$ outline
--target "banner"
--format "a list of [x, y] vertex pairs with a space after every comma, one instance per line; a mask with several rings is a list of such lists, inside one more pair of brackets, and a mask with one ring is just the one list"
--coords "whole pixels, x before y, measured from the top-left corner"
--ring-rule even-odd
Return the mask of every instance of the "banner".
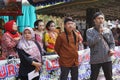
[[[59, 65], [58, 61], [59, 57], [58, 55], [46, 55], [48, 56], [43, 56], [43, 65], [41, 70], [40, 79], [41, 80], [57, 80], [59, 79], [60, 71]], [[15, 77], [19, 76], [18, 75], [19, 67], [19, 63], [20, 63], [19, 59], [13, 59], [9, 60], [1, 60], [0, 63], [0, 80], [15, 80]], [[85, 50], [78, 51], [79, 55], [79, 80], [86, 80], [90, 78], [90, 73], [91, 73], [89, 61], [90, 61], [90, 51], [89, 49], [85, 49]], [[120, 79], [120, 46], [119, 46], [115, 48], [115, 53], [113, 57], [112, 55], [113, 69], [113, 80]], [[101, 70], [99, 74], [98, 80], [105, 80], [104, 75], [102, 69]], [[68, 80], [72, 80], [69, 78], [71, 77], [69, 73], [68, 78]]]
[[19, 67], [20, 60], [18, 59], [13, 59], [9, 60], [1, 60], [0, 63], [0, 80], [15, 80], [15, 77], [18, 75]]

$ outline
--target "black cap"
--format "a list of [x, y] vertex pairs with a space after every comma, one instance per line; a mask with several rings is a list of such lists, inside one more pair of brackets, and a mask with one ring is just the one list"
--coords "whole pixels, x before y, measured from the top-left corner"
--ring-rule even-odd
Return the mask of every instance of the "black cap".
[[66, 17], [64, 20], [64, 24], [65, 24], [69, 21], [70, 21], [74, 22], [72, 18], [73, 17]]
[[93, 15], [93, 19], [94, 19], [100, 15], [104, 15], [103, 16], [105, 15], [101, 12], [97, 12]]

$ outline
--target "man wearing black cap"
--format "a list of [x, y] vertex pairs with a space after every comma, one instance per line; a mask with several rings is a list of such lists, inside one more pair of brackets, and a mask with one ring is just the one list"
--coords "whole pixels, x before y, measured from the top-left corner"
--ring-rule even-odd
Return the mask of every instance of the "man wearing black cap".
[[71, 80], [78, 80], [78, 63], [79, 65], [78, 60], [78, 44], [80, 40], [79, 36], [77, 35], [79, 34], [75, 34], [77, 33], [73, 31], [73, 27], [74, 23], [72, 19], [73, 18], [65, 18], [64, 23], [65, 28], [64, 26], [64, 32], [61, 33], [58, 37], [56, 41], [55, 48], [55, 50], [59, 56], [59, 64], [61, 69], [60, 80], [67, 80], [69, 72], [71, 72]]
[[95, 26], [87, 30], [86, 34], [89, 47], [90, 47], [90, 52], [91, 50], [90, 56], [91, 72], [90, 80], [97, 80], [98, 75], [101, 67], [102, 67], [106, 80], [112, 80], [112, 64], [111, 57], [114, 53], [114, 50], [115, 44], [113, 36], [111, 30], [104, 26], [104, 20], [105, 22], [104, 15], [104, 14], [100, 12], [96, 12], [93, 17], [93, 19]]

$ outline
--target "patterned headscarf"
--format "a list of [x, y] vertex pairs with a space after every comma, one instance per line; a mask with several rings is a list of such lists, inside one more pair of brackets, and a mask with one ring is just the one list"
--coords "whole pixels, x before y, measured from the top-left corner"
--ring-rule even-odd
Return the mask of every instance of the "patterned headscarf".
[[[40, 62], [41, 62], [41, 55], [39, 49], [35, 43], [34, 41], [35, 37], [35, 34], [32, 28], [28, 27], [26, 27], [23, 32], [22, 36], [19, 43], [17, 47], [20, 49], [24, 50], [26, 53], [30, 55], [30, 58], [33, 58]], [[26, 40], [25, 37], [25, 33], [24, 35], [25, 30], [29, 30], [31, 33], [32, 39], [30, 40]]]

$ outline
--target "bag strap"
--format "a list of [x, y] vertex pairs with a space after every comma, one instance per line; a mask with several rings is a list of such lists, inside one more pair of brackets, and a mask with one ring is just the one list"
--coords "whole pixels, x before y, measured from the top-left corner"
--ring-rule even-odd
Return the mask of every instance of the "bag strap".
[[107, 44], [109, 47], [109, 44], [106, 38], [102, 35], [102, 36], [104, 40]]
[[40, 52], [41, 56], [41, 62], [42, 60], [42, 51], [41, 47], [37, 41], [34, 41], [38, 48]]
[[[109, 47], [109, 43], [105, 37], [101, 34], [101, 36], [102, 36], [104, 40], [107, 44]], [[94, 29], [98, 32], [98, 31], [95, 27]]]

